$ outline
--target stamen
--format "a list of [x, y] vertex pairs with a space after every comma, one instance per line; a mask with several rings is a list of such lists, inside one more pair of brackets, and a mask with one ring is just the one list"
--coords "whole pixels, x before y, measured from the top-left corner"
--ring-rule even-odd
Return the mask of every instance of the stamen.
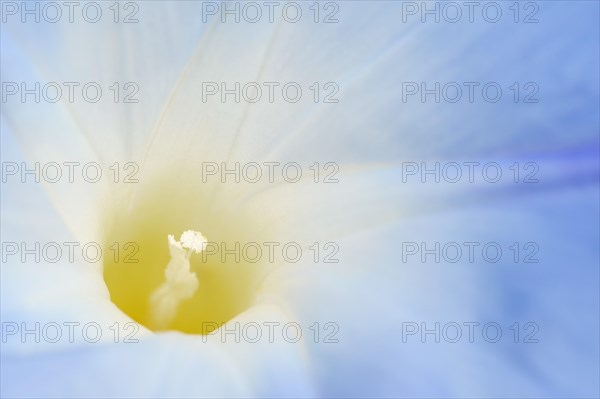
[[201, 233], [189, 230], [181, 235], [180, 241], [176, 241], [173, 235], [168, 235], [169, 250], [171, 259], [167, 265], [164, 273], [165, 277], [165, 282], [153, 292], [150, 298], [150, 314], [152, 323], [156, 329], [166, 329], [175, 318], [179, 304], [183, 301], [192, 297], [198, 288], [199, 282], [195, 273], [191, 271], [190, 258], [193, 253], [200, 253], [206, 248], [207, 240]]

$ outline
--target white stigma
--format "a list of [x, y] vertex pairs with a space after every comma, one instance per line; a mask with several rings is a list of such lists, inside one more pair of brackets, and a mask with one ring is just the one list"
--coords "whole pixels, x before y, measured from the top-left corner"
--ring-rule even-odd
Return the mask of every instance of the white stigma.
[[171, 259], [167, 265], [164, 273], [165, 277], [165, 281], [154, 291], [150, 297], [150, 315], [153, 326], [158, 329], [164, 329], [168, 327], [175, 317], [180, 303], [181, 302], [192, 297], [198, 288], [199, 284], [196, 274], [191, 271], [190, 258], [193, 253], [200, 253], [206, 248], [207, 240], [201, 233], [187, 229], [181, 236], [179, 241], [175, 240], [174, 235], [168, 235], [169, 250]]
[[208, 242], [206, 238], [200, 233], [192, 230], [188, 230], [181, 234], [180, 240], [182, 247], [192, 251], [195, 253], [199, 253], [205, 250], [207, 242]]

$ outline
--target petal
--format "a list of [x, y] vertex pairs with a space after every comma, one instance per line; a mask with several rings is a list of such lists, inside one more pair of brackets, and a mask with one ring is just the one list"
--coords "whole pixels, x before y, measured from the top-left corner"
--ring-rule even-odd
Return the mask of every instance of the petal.
[[[85, 137], [81, 136], [77, 125], [65, 105], [30, 101], [25, 105], [18, 100], [3, 105], [1, 117], [2, 131], [2, 143], [9, 146], [3, 151], [3, 159], [5, 167], [12, 166], [14, 174], [6, 174], [4, 184], [8, 184], [14, 194], [15, 205], [27, 198], [36, 199], [28, 192], [19, 193], [24, 182], [31, 182], [30, 186], [44, 187], [47, 193], [53, 208], [57, 209], [63, 221], [71, 232], [83, 240], [97, 239], [99, 231], [97, 210], [102, 202], [105, 185], [85, 182], [83, 169], [89, 164], [94, 172], [98, 159], [96, 151]], [[39, 81], [38, 71], [24, 58], [22, 51], [15, 45], [10, 36], [3, 33], [2, 38], [3, 57], [7, 56], [7, 60], [3, 59], [2, 82]], [[56, 175], [59, 181], [50, 183], [44, 179], [47, 168], [51, 180]], [[26, 175], [26, 170], [32, 171]]]
[[[64, 223], [42, 186], [29, 178], [24, 184], [19, 176], [10, 176], [2, 186], [3, 191], [1, 207], [2, 219], [2, 266], [0, 270], [0, 313], [2, 317], [3, 333], [2, 354], [18, 354], [52, 352], [63, 350], [72, 343], [63, 341], [56, 343], [43, 342], [31, 345], [31, 341], [22, 342], [18, 339], [4, 340], [5, 324], [17, 325], [21, 330], [21, 322], [34, 329], [36, 323], [100, 323], [106, 328], [116, 322], [122, 323], [132, 321], [112, 304], [102, 277], [100, 256], [96, 256], [93, 248], [98, 246], [97, 241], [83, 239], [75, 236]], [[20, 165], [24, 160], [8, 129], [2, 127], [2, 160], [10, 159]], [[88, 258], [83, 249], [87, 244], [92, 248]], [[85, 342], [80, 335], [73, 343]]]
[[[35, 352], [26, 356], [3, 352], [1, 378], [7, 382], [2, 385], [2, 395], [12, 397], [130, 397], [282, 397], [292, 393], [305, 397], [314, 397], [312, 378], [304, 352], [305, 342], [284, 341], [281, 328], [291, 320], [272, 304], [252, 308], [207, 337], [170, 333], [142, 336], [129, 329], [119, 331], [128, 335], [115, 336], [115, 330], [102, 325], [99, 333], [108, 338], [96, 344], [84, 341], [83, 336], [94, 339], [95, 330], [85, 334], [82, 326], [75, 326], [73, 331], [77, 341], [52, 354]], [[270, 340], [268, 325], [278, 325]], [[61, 326], [63, 335], [67, 335], [67, 327]], [[255, 331], [260, 334], [258, 341], [254, 341]], [[55, 369], [61, 369], [60, 375], [54, 375]], [[250, 324], [258, 326], [258, 330], [253, 330]], [[126, 325], [118, 322], [117, 329]], [[111, 342], [116, 336], [117, 343]], [[33, 339], [30, 333], [27, 340]]]
[[[462, 157], [496, 154], [528, 153], [596, 143], [598, 96], [597, 59], [587, 59], [597, 48], [597, 4], [552, 2], [540, 5], [540, 22], [536, 24], [515, 24], [509, 17], [496, 24], [483, 22], [471, 23], [466, 18], [457, 24], [423, 24], [416, 18], [405, 24], [401, 23], [403, 3], [375, 2], [352, 2], [340, 6], [339, 24], [223, 24], [214, 26], [214, 39], [198, 49], [159, 124], [148, 159], [158, 161], [157, 168], [172, 160], [181, 147], [186, 148], [182, 167], [196, 167], [188, 159], [225, 161], [272, 160], [302, 161], [333, 160], [340, 162], [383, 161], [429, 157]], [[264, 101], [255, 104], [230, 97], [206, 96], [204, 84], [224, 82], [232, 90], [234, 83], [297, 82], [306, 92], [299, 102]], [[404, 83], [426, 82], [428, 86], [456, 82], [463, 87], [463, 100], [459, 103], [420, 101], [420, 96], [403, 97]], [[478, 82], [480, 90], [487, 82], [497, 83], [503, 90], [503, 98], [497, 103], [485, 101], [479, 89], [477, 99], [471, 103], [462, 82]], [[339, 85], [338, 104], [315, 103], [309, 86], [315, 82], [335, 82]], [[531, 81], [539, 87], [538, 103], [515, 102], [510, 86], [515, 82], [522, 86]], [[556, 26], [570, 27], [558, 32]], [[230, 60], [233, 53], [236, 58], [235, 66]], [[567, 127], [573, 134], [564, 135]]]
[[19, 358], [2, 356], [2, 367], [2, 397], [59, 397], [72, 398], [105, 397], [109, 398], [130, 397], [227, 397], [249, 396], [251, 392], [240, 370], [215, 345], [205, 344], [195, 337], [172, 333], [141, 340], [137, 343], [126, 343], [98, 345], [89, 344], [50, 355], [37, 355]]
[[[278, 302], [293, 310], [300, 323], [336, 323], [322, 334], [333, 334], [339, 342], [326, 344], [323, 340], [308, 347], [321, 395], [335, 397], [355, 396], [538, 397], [554, 395], [571, 396], [591, 396], [597, 392], [598, 314], [598, 248], [591, 243], [598, 241], [598, 159], [595, 155], [591, 163], [594, 178], [584, 181], [569, 178], [559, 186], [552, 182], [553, 174], [545, 175], [539, 184], [518, 191], [495, 188], [482, 196], [480, 187], [465, 191], [463, 195], [468, 206], [453, 206], [398, 218], [386, 224], [330, 239], [339, 246], [338, 263], [313, 262], [312, 252], [300, 262], [277, 268], [264, 283], [265, 301]], [[462, 256], [455, 264], [442, 257], [439, 263], [431, 253], [422, 262], [421, 253], [405, 258], [403, 243], [425, 243], [430, 250], [436, 244], [456, 243], [463, 248]], [[462, 329], [462, 338], [457, 344], [443, 338], [438, 344], [430, 333], [422, 343], [422, 323], [433, 330], [437, 321], [441, 329], [449, 323], [458, 323]], [[489, 343], [483, 338], [481, 328], [490, 321], [501, 325], [503, 336], [497, 344]], [[499, 263], [487, 262], [480, 251], [486, 243], [497, 243], [504, 251]], [[523, 245], [533, 243], [539, 263], [524, 263]], [[469, 342], [466, 322], [480, 322], [473, 344]], [[414, 323], [421, 329], [417, 335], [403, 336], [403, 323]], [[464, 242], [479, 242], [473, 262], [469, 260]], [[522, 342], [535, 326], [523, 327], [531, 321], [540, 328], [533, 336], [539, 343]], [[542, 170], [561, 169], [568, 161], [542, 164]], [[516, 241], [521, 247], [518, 263], [510, 248]], [[519, 323], [520, 335], [516, 344], [511, 328], [515, 322]], [[373, 205], [379, 210], [387, 204], [380, 202]]]
[[[115, 7], [111, 4], [95, 4], [88, 12], [92, 15], [97, 7], [103, 15], [97, 23], [89, 23], [82, 19], [82, 5], [75, 5], [74, 23], [67, 23], [67, 6], [61, 7], [64, 14], [60, 23], [21, 23], [20, 18], [7, 16], [7, 23], [3, 25], [3, 36], [12, 42], [23, 54], [24, 58], [15, 63], [9, 62], [3, 70], [7, 81], [42, 82], [57, 82], [63, 89], [61, 101], [54, 109], [59, 109], [68, 103], [69, 113], [78, 128], [77, 135], [82, 136], [91, 143], [100, 160], [106, 163], [116, 160], [136, 160], [143, 153], [150, 134], [194, 49], [205, 35], [208, 24], [199, 23], [195, 16], [200, 14], [200, 4], [193, 2], [181, 2], [174, 8], [165, 2], [129, 3], [119, 7], [120, 23], [115, 23]], [[87, 101], [95, 95], [83, 96], [83, 86], [89, 83], [100, 85], [102, 93], [98, 102]], [[32, 121], [27, 118], [13, 121], [25, 137], [35, 137], [36, 132], [28, 128]], [[9, 113], [16, 109], [29, 110], [32, 102], [23, 103], [11, 100], [6, 103]], [[68, 91], [63, 82], [74, 82], [80, 85], [75, 87], [72, 101], [68, 101]], [[22, 76], [19, 71], [25, 66], [35, 69], [37, 76]], [[116, 81], [120, 86], [119, 97], [115, 100], [115, 88], [110, 89]], [[54, 116], [50, 115], [40, 122], [52, 122]], [[128, 17], [139, 22], [122, 23]], [[137, 87], [124, 88], [128, 82], [134, 83]], [[45, 133], [58, 134], [55, 130], [48, 128]], [[129, 101], [124, 100], [128, 93], [132, 95]]]
[[306, 348], [309, 344], [308, 326], [299, 325], [295, 322], [294, 315], [274, 304], [258, 304], [228, 322], [206, 338], [208, 342], [218, 343], [227, 354], [243, 372], [252, 388], [254, 397], [282, 397], [291, 395], [306, 397], [313, 397], [317, 395], [311, 363]]

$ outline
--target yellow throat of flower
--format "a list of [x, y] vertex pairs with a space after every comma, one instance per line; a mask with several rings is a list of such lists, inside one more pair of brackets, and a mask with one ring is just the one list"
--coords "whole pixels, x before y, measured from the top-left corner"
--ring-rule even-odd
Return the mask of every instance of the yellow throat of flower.
[[[123, 206], [112, 213], [112, 223], [104, 239], [104, 277], [113, 303], [134, 320], [153, 330], [177, 330], [188, 333], [207, 334], [254, 304], [260, 278], [266, 269], [260, 262], [250, 263], [236, 253], [235, 249], [249, 242], [260, 242], [255, 230], [251, 235], [252, 217], [241, 210], [236, 201], [215, 201], [213, 192], [208, 193], [193, 185], [186, 186], [180, 182], [164, 181], [139, 195], [127, 206]], [[179, 241], [173, 236], [184, 232]], [[207, 245], [212, 245], [212, 251], [205, 251]]]

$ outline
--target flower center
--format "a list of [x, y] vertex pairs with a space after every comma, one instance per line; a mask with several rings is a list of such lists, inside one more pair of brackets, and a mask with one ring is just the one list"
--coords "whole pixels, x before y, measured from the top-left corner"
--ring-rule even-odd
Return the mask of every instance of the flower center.
[[[112, 219], [104, 241], [104, 277], [112, 300], [122, 311], [141, 324], [153, 330], [177, 330], [188, 333], [207, 334], [253, 305], [260, 277], [266, 271], [261, 262], [251, 263], [235, 252], [249, 242], [261, 242], [254, 231], [251, 235], [252, 218], [241, 209], [235, 200], [227, 201], [219, 197], [217, 202], [212, 191], [179, 182], [165, 181], [143, 191], [136, 192], [133, 200], [124, 203], [115, 211], [110, 212]], [[178, 242], [172, 234], [184, 233]]]

